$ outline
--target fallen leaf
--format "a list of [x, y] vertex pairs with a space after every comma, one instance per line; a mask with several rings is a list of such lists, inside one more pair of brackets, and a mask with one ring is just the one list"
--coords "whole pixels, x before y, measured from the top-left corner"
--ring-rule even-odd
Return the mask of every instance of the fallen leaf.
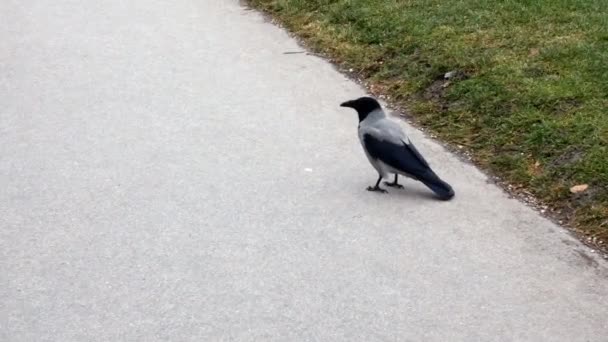
[[533, 57], [539, 55], [539, 51], [540, 52], [538, 48], [531, 48], [529, 51], [529, 56]]
[[538, 161], [537, 160], [534, 164], [528, 167], [529, 172], [533, 175], [538, 176], [543, 173], [542, 172], [541, 163]]
[[570, 192], [573, 193], [579, 193], [584, 191], [588, 189], [588, 184], [578, 184], [580, 185], [576, 185], [570, 188]]

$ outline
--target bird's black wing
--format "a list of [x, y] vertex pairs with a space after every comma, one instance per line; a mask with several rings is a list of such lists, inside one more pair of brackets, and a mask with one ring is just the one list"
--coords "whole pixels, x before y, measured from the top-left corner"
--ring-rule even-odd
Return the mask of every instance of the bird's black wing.
[[395, 169], [400, 170], [417, 178], [425, 178], [429, 171], [432, 172], [429, 165], [416, 148], [411, 144], [407, 144], [402, 141], [401, 144], [397, 144], [379, 139], [370, 134], [365, 134], [363, 138], [366, 149], [372, 158], [380, 160]]
[[436, 193], [439, 198], [443, 200], [450, 200], [454, 195], [454, 190], [449, 184], [439, 178], [432, 170], [426, 161], [414, 146], [403, 141], [399, 144], [397, 144], [379, 139], [370, 134], [364, 134], [363, 139], [365, 147], [371, 157], [381, 161], [395, 169], [400, 171], [420, 181]]

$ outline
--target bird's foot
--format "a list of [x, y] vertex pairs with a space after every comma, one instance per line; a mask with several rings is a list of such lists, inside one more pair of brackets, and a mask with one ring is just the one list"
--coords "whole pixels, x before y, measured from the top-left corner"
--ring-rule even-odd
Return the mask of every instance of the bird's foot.
[[399, 189], [403, 189], [404, 187], [404, 186], [396, 182], [384, 182], [385, 185], [391, 187]]
[[383, 189], [378, 186], [372, 187], [374, 186], [369, 186], [367, 189], [367, 191], [374, 192], [387, 193], [389, 192]]

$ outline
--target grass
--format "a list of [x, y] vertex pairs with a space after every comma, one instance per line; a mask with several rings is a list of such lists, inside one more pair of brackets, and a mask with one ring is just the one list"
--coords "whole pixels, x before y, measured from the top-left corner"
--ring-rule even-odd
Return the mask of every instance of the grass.
[[[465, 146], [473, 156], [476, 163], [498, 175], [517, 188], [525, 189], [547, 204], [560, 219], [603, 249], [608, 249], [608, 1], [568, 0], [297, 0], [249, 0], [250, 4], [271, 14], [306, 42], [311, 49], [325, 53], [343, 67], [352, 69], [395, 103], [406, 107], [416, 122], [432, 131], [451, 144]], [[568, 190], [576, 184], [589, 184], [587, 191], [575, 194]], [[448, 81], [443, 79], [444, 73], [457, 70], [456, 76]]]

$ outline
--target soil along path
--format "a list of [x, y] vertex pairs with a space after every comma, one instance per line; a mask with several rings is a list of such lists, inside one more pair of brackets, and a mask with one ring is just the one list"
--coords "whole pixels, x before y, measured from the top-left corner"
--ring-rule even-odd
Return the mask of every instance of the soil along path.
[[4, 341], [304, 341], [470, 341], [474, 340], [603, 341], [607, 332], [608, 265], [570, 235], [487, 182], [485, 176], [409, 126], [403, 126], [437, 172], [454, 186], [458, 195], [450, 203], [432, 200], [423, 185], [404, 181], [406, 189], [381, 196], [364, 191], [375, 178], [356, 137], [356, 114], [337, 105], [364, 92], [320, 58], [308, 55], [285, 32], [233, 1], [4, 1], [0, 6], [0, 95], [0, 257], [2, 270], [0, 339]]

